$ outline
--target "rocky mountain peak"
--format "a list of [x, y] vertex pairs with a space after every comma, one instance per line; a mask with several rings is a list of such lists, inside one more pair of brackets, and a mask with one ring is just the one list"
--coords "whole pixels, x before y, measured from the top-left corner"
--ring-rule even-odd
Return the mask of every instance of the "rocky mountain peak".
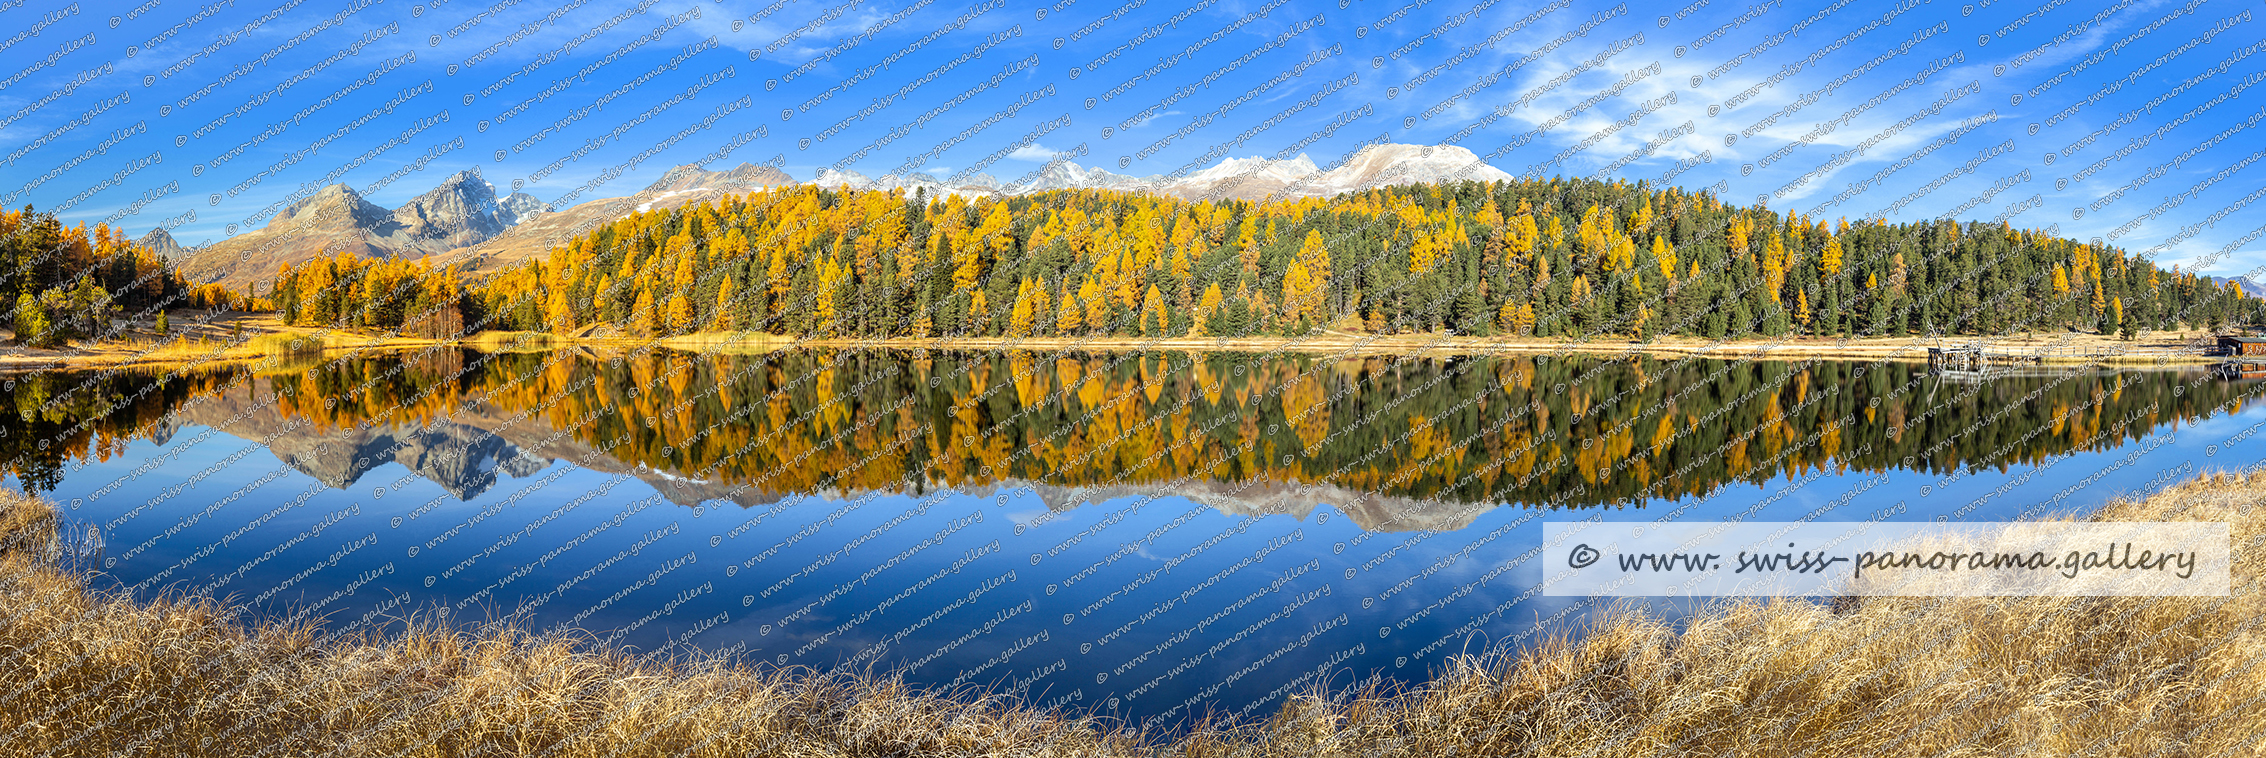
[[154, 228], [139, 239], [136, 243], [149, 249], [163, 260], [176, 260], [190, 252], [178, 243], [164, 228]]
[[385, 209], [369, 202], [345, 184], [332, 184], [303, 199], [292, 204], [276, 215], [267, 225], [268, 230], [307, 228], [329, 230], [334, 229], [374, 227], [383, 224], [390, 214]]
[[[196, 279], [243, 286], [271, 274], [280, 263], [306, 260], [325, 251], [377, 256], [418, 257], [459, 251], [475, 270], [491, 270], [540, 253], [594, 224], [632, 213], [671, 208], [798, 182], [774, 165], [744, 163], [721, 172], [686, 164], [672, 168], [647, 187], [627, 197], [599, 199], [556, 210], [523, 191], [501, 198], [475, 167], [449, 176], [429, 191], [390, 211], [373, 205], [345, 185], [332, 185], [288, 208], [264, 228], [187, 253], [181, 270]], [[943, 178], [930, 173], [871, 177], [855, 171], [820, 170], [810, 185], [896, 192], [909, 197], [925, 190], [929, 197], [1023, 194], [1064, 189], [1102, 189], [1163, 194], [1186, 199], [1282, 199], [1327, 196], [1395, 184], [1465, 180], [1498, 181], [1513, 179], [1460, 146], [1372, 145], [1327, 172], [1303, 154], [1285, 160], [1261, 157], [1232, 158], [1180, 178], [1130, 176], [1060, 160], [1015, 173], [1008, 184], [986, 173]]]
[[524, 192], [514, 192], [498, 202], [507, 225], [516, 226], [531, 220], [537, 216], [548, 211], [547, 205], [535, 197]]
[[500, 233], [512, 225], [512, 215], [499, 205], [493, 188], [472, 168], [447, 177], [437, 186], [393, 211], [393, 217], [408, 237], [415, 240], [439, 242], [439, 250], [476, 244]]
[[770, 165], [760, 165], [744, 162], [729, 170], [721, 172], [708, 171], [692, 165], [681, 165], [672, 168], [643, 191], [652, 193], [679, 192], [702, 188], [724, 191], [743, 191], [764, 187], [792, 184], [794, 180], [782, 171]]

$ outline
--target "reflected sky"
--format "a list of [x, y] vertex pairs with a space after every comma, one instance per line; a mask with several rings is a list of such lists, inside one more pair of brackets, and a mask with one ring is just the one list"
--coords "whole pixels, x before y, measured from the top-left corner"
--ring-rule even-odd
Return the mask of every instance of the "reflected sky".
[[169, 586], [235, 596], [272, 615], [328, 616], [333, 630], [387, 625], [390, 614], [441, 609], [466, 625], [506, 620], [531, 629], [577, 629], [599, 643], [661, 653], [727, 649], [767, 663], [902, 670], [919, 683], [992, 685], [1038, 702], [1091, 707], [1135, 720], [1266, 713], [1287, 694], [1379, 675], [1413, 681], [1448, 653], [1526, 643], [1582, 622], [1598, 604], [1539, 595], [1538, 547], [1544, 520], [2002, 520], [2089, 509], [2120, 493], [2145, 492], [2212, 467], [2256, 464], [2257, 446], [2223, 443], [2266, 419], [2248, 399], [2262, 384], [2198, 371], [2068, 372], [1958, 384], [1901, 365], [1503, 359], [1330, 361], [1205, 355], [1032, 357], [805, 353], [750, 357], [456, 354], [177, 377], [24, 376], [8, 429], [17, 482], [35, 484], [102, 535], [101, 581], [148, 597]]

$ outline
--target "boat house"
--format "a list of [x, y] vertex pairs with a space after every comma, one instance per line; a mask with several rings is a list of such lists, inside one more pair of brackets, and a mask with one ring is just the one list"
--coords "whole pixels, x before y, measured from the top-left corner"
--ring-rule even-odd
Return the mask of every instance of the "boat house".
[[2266, 357], [2266, 338], [2252, 337], [2220, 336], [2217, 345], [2219, 355], [2225, 356], [2256, 357]]

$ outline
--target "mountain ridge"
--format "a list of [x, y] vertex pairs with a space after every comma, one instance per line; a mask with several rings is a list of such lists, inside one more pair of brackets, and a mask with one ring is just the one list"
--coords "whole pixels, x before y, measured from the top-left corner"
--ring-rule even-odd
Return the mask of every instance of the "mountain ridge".
[[391, 210], [375, 205], [344, 184], [333, 184], [281, 211], [263, 228], [194, 250], [172, 245], [184, 276], [244, 290], [268, 279], [283, 263], [299, 264], [326, 252], [390, 258], [443, 256], [472, 274], [492, 272], [537, 255], [598, 224], [633, 213], [672, 208], [734, 194], [787, 185], [810, 185], [940, 196], [1012, 196], [1057, 190], [1098, 189], [1155, 193], [1187, 199], [1262, 199], [1327, 196], [1397, 184], [1454, 180], [1502, 181], [1514, 178], [1459, 146], [1382, 144], [1365, 147], [1341, 165], [1324, 171], [1303, 153], [1288, 159], [1227, 157], [1215, 166], [1178, 177], [1125, 175], [1056, 158], [1013, 182], [982, 173], [942, 179], [924, 174], [869, 176], [856, 172], [822, 169], [809, 181], [796, 180], [775, 166], [745, 162], [721, 172], [680, 164], [632, 195], [585, 201], [566, 208], [554, 208], [521, 191], [500, 198], [475, 167], [450, 175], [430, 190]]
[[2223, 286], [2227, 283], [2232, 282], [2244, 293], [2255, 298], [2266, 299], [2266, 285], [2245, 276], [2226, 277], [2208, 276], [2207, 280], [2214, 286]]
[[346, 252], [370, 257], [421, 258], [477, 245], [543, 213], [541, 202], [532, 196], [517, 191], [501, 199], [475, 168], [449, 175], [429, 190], [392, 209], [376, 206], [346, 184], [331, 184], [281, 210], [262, 228], [188, 252], [180, 262], [180, 272], [192, 280], [218, 283], [243, 291], [273, 275], [282, 263], [302, 263], [323, 254]]

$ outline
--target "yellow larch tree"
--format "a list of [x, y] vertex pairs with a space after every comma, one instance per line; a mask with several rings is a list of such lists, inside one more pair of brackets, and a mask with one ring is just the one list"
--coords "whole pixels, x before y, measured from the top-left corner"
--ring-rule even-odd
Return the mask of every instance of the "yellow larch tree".
[[1066, 289], [1060, 299], [1055, 328], [1058, 334], [1069, 335], [1078, 333], [1083, 327], [1083, 307], [1076, 293]]
[[1293, 322], [1320, 309], [1331, 275], [1329, 254], [1318, 230], [1310, 230], [1291, 264], [1284, 280], [1282, 313], [1285, 322]]
[[1218, 283], [1214, 282], [1207, 286], [1197, 303], [1193, 312], [1194, 322], [1188, 333], [1190, 337], [1207, 336], [1206, 321], [1220, 306], [1225, 298]]

